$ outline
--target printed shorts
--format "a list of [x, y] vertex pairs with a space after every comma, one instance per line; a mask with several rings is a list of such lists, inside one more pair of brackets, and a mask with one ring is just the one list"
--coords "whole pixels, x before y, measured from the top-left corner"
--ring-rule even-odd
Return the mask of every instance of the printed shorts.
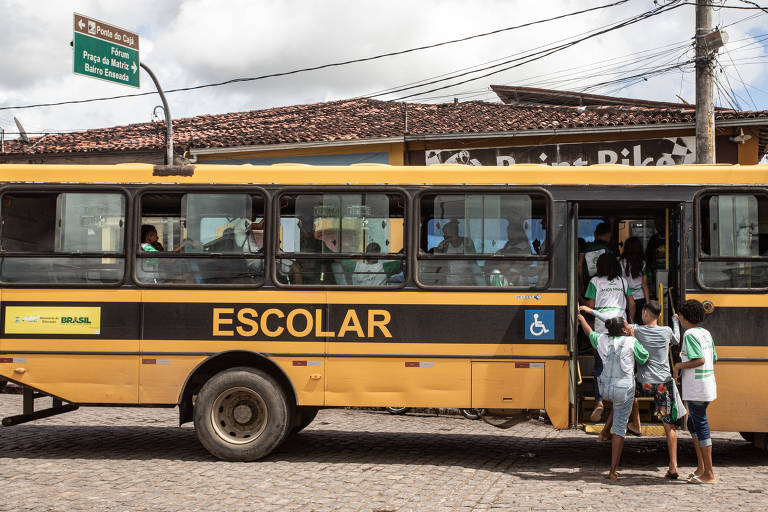
[[654, 414], [661, 422], [669, 424], [674, 424], [675, 422], [670, 415], [672, 412], [672, 402], [673, 398], [672, 391], [672, 382], [670, 381], [664, 384], [638, 383], [637, 387], [639, 396], [646, 397], [653, 397], [654, 407]]

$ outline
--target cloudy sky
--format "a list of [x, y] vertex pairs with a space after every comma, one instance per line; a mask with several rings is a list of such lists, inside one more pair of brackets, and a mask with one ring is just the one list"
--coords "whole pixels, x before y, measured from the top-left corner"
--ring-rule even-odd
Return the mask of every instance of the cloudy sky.
[[[412, 48], [500, 29], [611, 3], [617, 0], [387, 0], [134, 0], [130, 2], [27, 0], [0, 0], [3, 23], [0, 40], [0, 108], [129, 94], [138, 90], [73, 74], [72, 36], [74, 11], [140, 34], [140, 60], [154, 70], [165, 90], [294, 70]], [[431, 49], [344, 66], [167, 95], [175, 118], [298, 104], [369, 95], [383, 100], [418, 94], [407, 101], [431, 102], [480, 100], [498, 101], [488, 86], [502, 84], [581, 91], [665, 101], [694, 101], [694, 77], [691, 65], [675, 68], [691, 58], [695, 8], [687, 5], [590, 39], [529, 63], [440, 91], [425, 92], [517, 64], [521, 59], [583, 37], [654, 8], [654, 0], [630, 0], [624, 4], [559, 20]], [[768, 109], [768, 14], [758, 10], [728, 9], [750, 5], [740, 0], [712, 0], [727, 6], [714, 12], [714, 23], [728, 31], [731, 40], [718, 57], [716, 104], [744, 110]], [[0, 126], [9, 138], [16, 138], [15, 115], [30, 133], [68, 131], [149, 121], [160, 98], [152, 96], [62, 106], [0, 110]], [[441, 82], [391, 94], [381, 92], [447, 78]], [[155, 90], [150, 79], [143, 73], [140, 92]], [[485, 71], [470, 74], [471, 70], [497, 65]]]

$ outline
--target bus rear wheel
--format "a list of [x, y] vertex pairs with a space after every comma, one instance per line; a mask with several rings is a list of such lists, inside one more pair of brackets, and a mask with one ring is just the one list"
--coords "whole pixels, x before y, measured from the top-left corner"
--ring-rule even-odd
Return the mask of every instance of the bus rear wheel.
[[269, 374], [254, 368], [234, 368], [215, 375], [205, 383], [198, 394], [194, 409], [194, 423], [198, 438], [203, 446], [213, 455], [226, 461], [253, 461], [265, 457], [281, 443], [290, 432], [292, 424], [292, 407], [283, 389]]

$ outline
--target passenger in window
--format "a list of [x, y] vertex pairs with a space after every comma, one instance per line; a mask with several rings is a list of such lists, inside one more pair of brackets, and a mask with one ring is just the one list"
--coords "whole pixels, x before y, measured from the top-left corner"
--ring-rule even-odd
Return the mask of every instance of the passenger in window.
[[154, 252], [162, 252], [165, 250], [159, 241], [157, 229], [152, 225], [144, 224], [141, 228], [141, 240], [140, 247], [143, 251]]
[[622, 272], [622, 276], [626, 281], [635, 303], [635, 307], [636, 315], [631, 321], [639, 325], [643, 325], [642, 316], [643, 306], [650, 297], [649, 282], [649, 278], [650, 272], [645, 261], [645, 256], [641, 240], [637, 237], [630, 237], [625, 242], [620, 260], [619, 260]]
[[[386, 286], [388, 277], [401, 272], [401, 262], [398, 260], [382, 260], [369, 258], [362, 260], [345, 260], [341, 262], [343, 270], [351, 275], [351, 284], [357, 286]], [[372, 242], [367, 245], [365, 252], [369, 254], [376, 254], [381, 253], [381, 247], [377, 242]]]
[[[300, 259], [292, 262], [290, 266], [290, 282], [293, 284], [334, 284], [325, 282], [325, 273], [322, 268], [322, 262], [314, 259]], [[299, 230], [299, 252], [304, 253], [321, 253], [323, 242], [316, 238], [315, 225], [314, 217], [304, 216], [299, 216], [297, 226]]]
[[[442, 274], [441, 284], [448, 286], [480, 286], [482, 281], [479, 268], [476, 261], [468, 260], [456, 260], [452, 261], [441, 261], [437, 263], [436, 273]], [[446, 223], [442, 228], [444, 240], [432, 250], [436, 254], [442, 254], [473, 255], [478, 253], [471, 238], [459, 236], [459, 222], [454, 220]]]
[[[149, 252], [164, 252], [165, 250], [161, 243], [159, 241], [158, 233], [155, 227], [151, 225], [142, 225], [141, 232], [141, 241], [140, 246], [141, 250]], [[173, 249], [173, 252], [179, 252], [188, 245], [194, 245], [194, 242], [189, 239], [185, 239], [181, 244]]]
[[[597, 260], [596, 274], [590, 281], [582, 303], [610, 318], [619, 317], [626, 319], [626, 311], [628, 307], [630, 318], [635, 316], [635, 304], [626, 282], [621, 276], [621, 268], [617, 259], [611, 253], [602, 253]], [[597, 353], [595, 353], [594, 366], [595, 388], [595, 407], [591, 415], [590, 419], [595, 422], [599, 421], [604, 410], [600, 389], [597, 384], [602, 371], [602, 361]], [[604, 321], [596, 318], [594, 330], [599, 333], [607, 332]]]
[[[529, 282], [526, 272], [530, 266], [530, 262], [524, 261], [504, 261], [485, 267], [490, 270], [488, 278], [490, 286], [527, 286]], [[495, 255], [510, 256], [528, 256], [537, 252], [532, 248], [527, 235], [523, 228], [521, 219], [509, 219], [507, 226], [507, 241], [504, 246]]]
[[584, 252], [579, 254], [578, 266], [578, 270], [580, 290], [584, 290], [584, 283], [589, 281], [597, 272], [597, 260], [603, 254], [615, 254], [614, 250], [610, 247], [611, 235], [610, 225], [606, 222], [602, 222], [595, 227], [594, 236], [594, 241], [585, 245]]
[[440, 243], [433, 251], [437, 254], [477, 254], [476, 248], [471, 239], [459, 236], [459, 222], [454, 220], [448, 222], [444, 225], [442, 230], [444, 239]]

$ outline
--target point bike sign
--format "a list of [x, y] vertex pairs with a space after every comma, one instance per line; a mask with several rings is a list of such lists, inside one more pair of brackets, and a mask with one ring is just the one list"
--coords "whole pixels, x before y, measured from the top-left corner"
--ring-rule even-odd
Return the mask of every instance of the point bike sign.
[[139, 35], [82, 15], [74, 13], [74, 73], [134, 87], [140, 87], [139, 48]]

